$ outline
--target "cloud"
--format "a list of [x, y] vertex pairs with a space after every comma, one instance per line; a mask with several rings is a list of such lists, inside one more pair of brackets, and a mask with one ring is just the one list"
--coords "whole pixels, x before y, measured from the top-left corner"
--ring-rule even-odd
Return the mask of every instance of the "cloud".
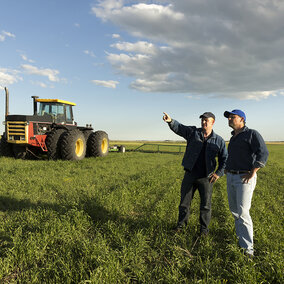
[[122, 51], [139, 53], [150, 54], [155, 54], [157, 49], [154, 44], [148, 42], [142, 41], [138, 41], [140, 42], [132, 43], [126, 42], [122, 42], [110, 45], [113, 47]]
[[104, 21], [109, 21], [130, 34], [137, 41], [129, 42], [120, 42], [110, 45], [118, 51], [106, 54], [113, 67], [122, 74], [135, 77], [130, 87], [145, 92], [159, 92], [186, 93], [192, 95], [203, 95], [215, 97], [229, 97], [247, 99], [256, 99], [265, 98], [280, 93], [284, 88], [284, 24], [283, 20], [284, 2], [275, 0], [241, 0], [237, 1], [217, 0], [183, 0], [175, 1], [171, 0], [159, 1], [136, 1], [135, 5], [129, 1], [102, 0], [92, 7], [92, 13]]
[[15, 35], [11, 33], [6, 31], [2, 31], [0, 34], [0, 42], [6, 41], [4, 40], [8, 37], [13, 38], [15, 38]]
[[111, 14], [113, 10], [119, 10], [122, 8], [123, 4], [123, 0], [98, 0], [99, 3], [92, 7], [92, 13], [96, 14], [96, 16], [103, 19], [103, 20], [107, 20], [109, 16], [109, 14]]
[[120, 38], [120, 35], [118, 34], [112, 34], [112, 38], [116, 39]]
[[84, 50], [84, 54], [88, 55], [92, 57], [96, 57], [94, 53], [93, 52], [88, 50]]
[[109, 88], [116, 88], [116, 85], [120, 83], [118, 81], [114, 81], [110, 80], [109, 81], [99, 80], [92, 80], [91, 82], [97, 85], [98, 85]]
[[23, 60], [31, 63], [34, 63], [34, 61], [28, 58], [25, 54], [22, 54], [20, 55]]
[[51, 82], [57, 82], [61, 80], [56, 76], [60, 73], [59, 72], [58, 70], [51, 69], [45, 68], [47, 69], [39, 69], [38, 67], [26, 64], [21, 65], [21, 66], [23, 70], [24, 69], [28, 74], [35, 75], [44, 76], [48, 78]]
[[[48, 85], [45, 83], [37, 81], [31, 83], [34, 83], [32, 84], [39, 86], [43, 88], [48, 88]], [[52, 89], [52, 86], [51, 87]]]
[[10, 69], [2, 68], [0, 68], [0, 87], [4, 87], [15, 83], [21, 80], [23, 79], [18, 75], [19, 71]]

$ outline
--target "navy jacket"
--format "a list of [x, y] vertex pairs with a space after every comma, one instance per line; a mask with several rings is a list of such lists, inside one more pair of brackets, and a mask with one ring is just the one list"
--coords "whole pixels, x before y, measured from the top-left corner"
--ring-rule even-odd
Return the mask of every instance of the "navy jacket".
[[[183, 137], [187, 142], [186, 150], [183, 159], [182, 164], [185, 169], [192, 170], [197, 160], [202, 149], [203, 143], [203, 137], [202, 128], [198, 128], [194, 126], [186, 126], [173, 119], [169, 124], [170, 129], [178, 135]], [[207, 176], [211, 175], [215, 171], [216, 167], [216, 157], [218, 157], [218, 168], [215, 173], [219, 176], [223, 176], [227, 158], [227, 151], [226, 147], [225, 142], [222, 137], [221, 137], [213, 132], [211, 136], [207, 141], [206, 154], [206, 170]]]
[[[228, 147], [229, 154], [226, 166], [226, 170], [246, 170], [250, 171], [253, 168], [260, 168], [264, 167], [267, 161], [269, 153], [267, 149], [266, 145], [262, 137], [256, 130], [250, 129], [245, 126], [242, 131], [238, 135], [231, 137]], [[234, 130], [231, 134], [234, 135]]]

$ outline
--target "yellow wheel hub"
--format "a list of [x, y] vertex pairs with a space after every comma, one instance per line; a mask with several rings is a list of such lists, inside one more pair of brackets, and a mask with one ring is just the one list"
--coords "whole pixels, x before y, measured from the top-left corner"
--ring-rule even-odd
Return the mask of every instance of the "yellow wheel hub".
[[83, 140], [79, 138], [80, 139], [77, 139], [75, 147], [75, 151], [77, 156], [79, 157], [83, 154], [84, 150], [84, 145]]
[[108, 142], [107, 138], [105, 138], [102, 140], [101, 149], [103, 153], [106, 153], [108, 149]]

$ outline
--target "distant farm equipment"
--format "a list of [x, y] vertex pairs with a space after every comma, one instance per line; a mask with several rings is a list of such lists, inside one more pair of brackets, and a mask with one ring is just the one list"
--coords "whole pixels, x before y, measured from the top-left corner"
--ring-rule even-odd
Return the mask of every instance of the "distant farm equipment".
[[110, 146], [109, 149], [110, 152], [116, 152], [125, 153], [126, 151], [126, 149], [124, 145], [119, 145], [121, 146], [117, 145], [113, 145], [115, 146]]
[[78, 126], [73, 117], [73, 107], [77, 104], [70, 102], [57, 99], [40, 99], [36, 96], [32, 96], [33, 99], [34, 111], [33, 115], [9, 115], [9, 93], [7, 88], [5, 88], [6, 98], [5, 123], [5, 130], [1, 138], [0, 145], [0, 154], [3, 156], [13, 156], [16, 158], [25, 158], [29, 156], [39, 157], [42, 154], [47, 154], [48, 158], [52, 160], [60, 159], [67, 160], [82, 160], [85, 156], [90, 157], [102, 157], [107, 155], [109, 151], [109, 141], [108, 134], [101, 130], [93, 132], [92, 125]]
[[149, 143], [145, 143], [134, 149], [132, 150], [134, 151], [152, 153], [172, 153], [179, 154], [184, 153], [186, 147], [185, 145], [169, 144], [161, 144]]

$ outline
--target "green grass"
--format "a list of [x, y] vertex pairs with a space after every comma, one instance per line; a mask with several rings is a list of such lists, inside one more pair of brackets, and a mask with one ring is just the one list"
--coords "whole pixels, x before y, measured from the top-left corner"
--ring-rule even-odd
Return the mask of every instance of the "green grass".
[[284, 143], [281, 143], [277, 144], [269, 144], [267, 145], [269, 152], [269, 159], [270, 163], [275, 163], [279, 166], [284, 167]]
[[267, 166], [259, 172], [257, 187], [254, 194], [251, 211], [254, 224], [256, 257], [253, 262], [247, 260], [238, 248], [234, 228], [233, 219], [228, 209], [225, 178], [221, 178], [215, 186], [212, 200], [213, 210], [209, 237], [205, 239], [198, 239], [199, 197], [197, 193], [194, 199], [188, 229], [180, 235], [173, 234], [171, 228], [176, 224], [180, 185], [183, 177], [183, 170], [181, 166], [182, 155], [138, 153], [132, 152], [122, 153], [111, 153], [105, 158], [90, 158], [79, 162], [61, 161], [25, 161], [8, 158], [0, 158], [0, 283], [283, 283], [283, 185], [283, 145], [269, 145], [270, 157]]

